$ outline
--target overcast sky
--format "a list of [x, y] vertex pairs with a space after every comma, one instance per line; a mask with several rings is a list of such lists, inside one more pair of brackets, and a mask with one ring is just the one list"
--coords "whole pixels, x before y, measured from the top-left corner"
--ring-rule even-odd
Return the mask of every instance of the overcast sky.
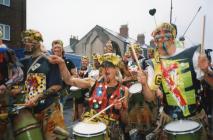
[[[144, 33], [146, 37], [146, 43], [148, 43], [151, 38], [150, 34], [155, 27], [155, 23], [153, 17], [149, 15], [149, 9], [156, 8], [157, 10], [155, 15], [157, 24], [164, 22], [169, 22], [170, 12], [170, 6], [171, 0], [27, 0], [27, 28], [37, 29], [43, 34], [44, 38], [44, 45], [49, 49], [51, 45], [52, 40], [57, 39], [62, 39], [66, 47], [69, 43], [69, 37], [72, 35], [76, 36], [80, 39], [92, 29], [95, 25], [99, 25], [105, 27], [114, 31], [119, 32], [120, 25], [128, 24], [129, 30], [129, 37], [136, 39], [138, 33]], [[213, 48], [213, 41], [211, 41], [210, 37], [213, 33], [212, 28], [210, 28], [209, 23], [213, 23], [213, 17], [209, 13], [213, 12], [210, 8], [212, 8], [209, 6], [213, 4], [212, 0], [173, 0], [173, 22], [177, 25], [178, 29], [178, 36], [181, 36], [184, 32], [192, 19], [198, 10], [201, 5], [202, 8], [186, 34], [186, 38], [187, 44], [192, 45], [196, 44], [201, 42], [202, 20], [203, 14], [207, 15], [206, 44], [207, 48]]]

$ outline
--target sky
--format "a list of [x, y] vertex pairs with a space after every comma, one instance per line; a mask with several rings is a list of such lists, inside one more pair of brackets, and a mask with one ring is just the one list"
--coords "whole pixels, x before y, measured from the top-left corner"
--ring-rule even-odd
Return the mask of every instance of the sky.
[[[138, 34], [144, 33], [146, 37], [146, 42], [148, 45], [151, 38], [151, 33], [154, 29], [156, 27], [154, 17], [148, 14], [150, 9], [155, 8], [157, 11], [155, 15], [157, 26], [163, 22], [169, 22], [170, 18], [171, 0], [27, 0], [27, 28], [39, 30], [43, 34], [44, 44], [47, 49], [51, 49], [51, 42], [56, 39], [60, 39], [64, 42], [65, 46], [69, 45], [69, 39], [71, 35], [76, 36], [80, 39], [90, 31], [94, 27], [97, 25], [107, 28], [116, 32], [118, 32], [121, 25], [127, 24], [129, 28], [129, 37], [136, 39]], [[197, 15], [194, 21], [188, 30], [185, 36], [186, 40], [186, 46], [191, 46], [201, 42], [202, 34], [202, 20], [204, 15], [206, 15], [207, 23], [206, 21], [205, 44], [206, 48], [213, 48], [213, 42], [210, 36], [213, 32], [212, 28], [210, 27], [210, 23], [213, 23], [213, 16], [209, 13], [213, 13], [210, 5], [213, 5], [212, 0], [173, 0], [172, 22], [176, 24], [178, 29], [178, 37], [182, 36], [190, 22], [197, 12], [200, 6], [202, 7], [200, 11]]]

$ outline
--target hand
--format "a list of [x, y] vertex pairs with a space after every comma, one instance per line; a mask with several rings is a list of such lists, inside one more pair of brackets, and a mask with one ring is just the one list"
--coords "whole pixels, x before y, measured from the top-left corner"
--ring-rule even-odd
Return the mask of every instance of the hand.
[[3, 84], [1, 85], [0, 86], [0, 94], [2, 94], [6, 91], [7, 87]]
[[138, 71], [137, 76], [138, 82], [139, 82], [143, 85], [147, 85], [147, 73], [140, 71]]
[[48, 57], [49, 62], [53, 64], [59, 64], [64, 63], [63, 57], [62, 59], [61, 57], [54, 55], [52, 55]]
[[115, 99], [114, 104], [114, 108], [120, 110], [122, 107], [122, 102], [117, 99]]
[[36, 106], [40, 98], [40, 96], [36, 96], [32, 98], [25, 103], [26, 106], [28, 107], [32, 107]]
[[198, 66], [202, 71], [207, 72], [208, 72], [209, 63], [208, 59], [205, 54], [200, 54], [198, 58]]

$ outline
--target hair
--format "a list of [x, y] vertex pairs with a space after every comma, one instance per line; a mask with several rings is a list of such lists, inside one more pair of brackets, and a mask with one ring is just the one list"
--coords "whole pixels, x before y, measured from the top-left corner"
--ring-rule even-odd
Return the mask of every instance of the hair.
[[56, 44], [60, 44], [63, 48], [63, 42], [60, 40], [56, 40], [52, 41], [52, 46]]
[[61, 45], [62, 47], [62, 55], [64, 55], [65, 51], [64, 53], [63, 42], [60, 40], [56, 40], [52, 41], [52, 47], [57, 44]]

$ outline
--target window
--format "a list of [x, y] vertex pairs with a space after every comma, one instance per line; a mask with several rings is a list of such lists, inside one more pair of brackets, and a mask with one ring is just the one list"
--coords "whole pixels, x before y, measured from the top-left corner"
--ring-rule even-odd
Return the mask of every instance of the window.
[[0, 4], [10, 7], [10, 0], [0, 0]]
[[3, 34], [3, 38], [1, 39], [5, 40], [8, 40], [9, 42], [10, 38], [10, 26], [8, 26], [10, 25], [0, 24], [1, 29], [2, 27]]

